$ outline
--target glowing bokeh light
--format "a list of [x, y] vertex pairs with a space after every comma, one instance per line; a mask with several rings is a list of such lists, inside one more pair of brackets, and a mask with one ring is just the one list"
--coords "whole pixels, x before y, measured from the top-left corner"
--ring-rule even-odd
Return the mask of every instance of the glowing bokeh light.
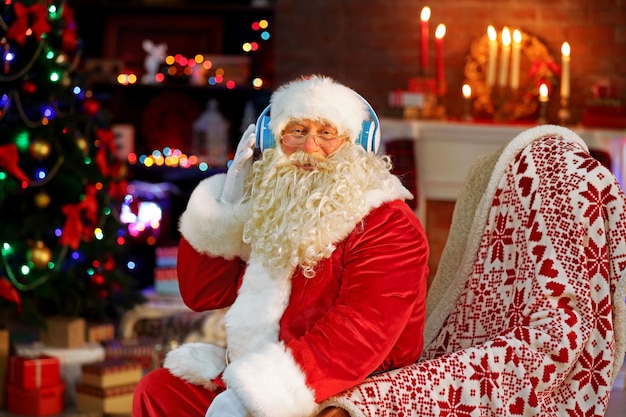
[[263, 80], [260, 78], [255, 78], [252, 80], [252, 84], [255, 89], [258, 89], [262, 87], [263, 85]]

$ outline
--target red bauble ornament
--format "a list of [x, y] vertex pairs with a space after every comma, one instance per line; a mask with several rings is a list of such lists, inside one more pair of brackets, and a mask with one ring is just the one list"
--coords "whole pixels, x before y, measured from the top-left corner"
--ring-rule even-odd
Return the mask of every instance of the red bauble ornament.
[[102, 273], [96, 273], [90, 277], [91, 283], [94, 287], [98, 287], [102, 286], [105, 282], [105, 279]]
[[115, 269], [115, 259], [112, 257], [114, 256], [108, 256], [104, 263], [103, 267], [105, 271], [111, 271]]
[[100, 108], [100, 103], [96, 100], [92, 98], [88, 98], [84, 100], [83, 104], [83, 108], [85, 113], [90, 116], [95, 116], [98, 112]]
[[27, 94], [34, 94], [37, 88], [36, 84], [31, 80], [27, 80], [23, 82], [22, 86], [22, 90]]

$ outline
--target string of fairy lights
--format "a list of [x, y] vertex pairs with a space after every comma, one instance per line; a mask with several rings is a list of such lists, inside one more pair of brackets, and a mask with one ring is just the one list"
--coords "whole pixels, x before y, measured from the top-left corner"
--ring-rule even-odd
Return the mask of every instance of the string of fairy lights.
[[[187, 57], [181, 54], [171, 54], [165, 57], [164, 65], [155, 76], [155, 83], [166, 83], [168, 78], [181, 79], [192, 79], [198, 72], [202, 74], [202, 84], [209, 86], [220, 86], [230, 89], [236, 88], [239, 82], [237, 74], [232, 74], [233, 70], [224, 65], [210, 56], [198, 54], [192, 57]], [[244, 54], [250, 54], [259, 50], [261, 43], [269, 41], [271, 37], [269, 30], [269, 20], [261, 19], [251, 23], [251, 29], [258, 36], [257, 40], [244, 41], [241, 45], [241, 49]], [[115, 79], [119, 85], [130, 85], [135, 84], [140, 80], [134, 72], [120, 72]], [[250, 86], [255, 89], [262, 89], [265, 81], [259, 76], [249, 79]]]
[[[213, 70], [213, 74], [207, 77], [206, 84], [210, 86], [223, 86], [230, 90], [237, 86], [236, 82], [230, 79], [226, 69], [215, 65], [211, 58], [199, 53], [192, 58], [187, 58], [180, 54], [175, 55], [168, 55], [165, 59], [165, 66], [161, 72], [156, 75], [156, 81], [162, 83], [166, 80], [165, 75], [191, 77], [195, 67], [201, 67], [206, 71]], [[202, 171], [207, 171], [211, 166], [194, 155], [188, 155], [179, 149], [166, 147], [162, 149], [153, 150], [150, 154], [138, 155], [132, 152], [128, 156], [128, 163], [132, 165], [140, 164], [147, 168], [154, 167], [191, 168], [195, 167]], [[262, 19], [251, 22], [251, 29], [257, 34], [258, 40], [245, 41], [241, 45], [241, 50], [245, 53], [253, 53], [259, 50], [262, 42], [270, 41], [269, 20]], [[124, 85], [134, 84], [139, 81], [135, 73], [120, 73], [117, 77], [117, 83]], [[249, 84], [255, 89], [262, 89], [265, 83], [261, 77], [252, 77]]]

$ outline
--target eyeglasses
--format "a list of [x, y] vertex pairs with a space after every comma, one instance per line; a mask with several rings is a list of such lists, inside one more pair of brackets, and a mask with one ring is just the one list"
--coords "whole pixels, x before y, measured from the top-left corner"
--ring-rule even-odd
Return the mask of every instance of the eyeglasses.
[[292, 147], [300, 147], [305, 143], [307, 136], [312, 136], [314, 141], [320, 148], [324, 148], [333, 147], [337, 145], [344, 140], [344, 138], [335, 134], [326, 133], [318, 134], [305, 134], [296, 131], [296, 132], [285, 134], [281, 137], [281, 141], [284, 145]]

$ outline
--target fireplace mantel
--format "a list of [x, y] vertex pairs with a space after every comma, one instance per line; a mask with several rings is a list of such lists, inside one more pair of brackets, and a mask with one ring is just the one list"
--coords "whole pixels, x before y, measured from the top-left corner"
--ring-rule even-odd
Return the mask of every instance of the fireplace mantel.
[[[486, 123], [471, 123], [380, 118], [380, 123], [382, 144], [397, 139], [411, 139], [415, 141], [414, 146], [419, 200], [418, 205], [418, 215], [422, 216], [422, 209], [426, 200], [455, 201], [471, 165], [477, 157], [494, 152], [505, 145], [521, 132], [532, 127], [531, 125], [505, 125]], [[593, 129], [580, 127], [569, 127], [586, 142], [589, 148], [607, 151], [611, 155], [613, 171], [623, 187], [626, 179], [626, 130]]]

